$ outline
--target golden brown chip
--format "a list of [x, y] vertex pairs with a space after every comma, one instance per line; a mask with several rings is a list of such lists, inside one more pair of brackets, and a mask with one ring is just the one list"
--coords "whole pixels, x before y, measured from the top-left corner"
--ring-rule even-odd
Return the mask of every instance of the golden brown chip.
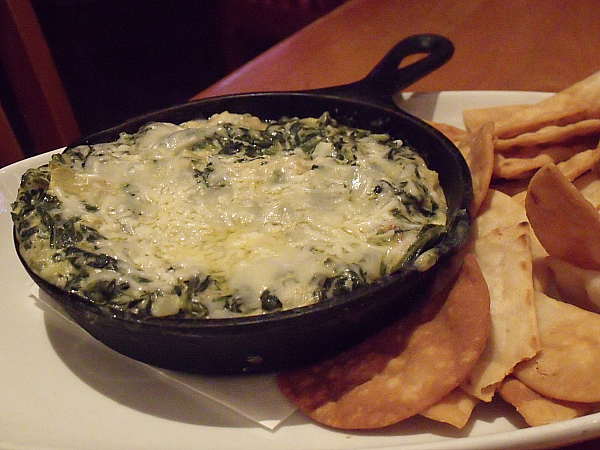
[[473, 192], [474, 196], [471, 208], [472, 217], [475, 217], [487, 193], [492, 176], [494, 165], [494, 146], [493, 141], [494, 127], [491, 121], [481, 127], [474, 133], [469, 133], [453, 126], [437, 123], [431, 124], [448, 137], [457, 147], [465, 159], [470, 170], [473, 186]]
[[[576, 152], [568, 159], [561, 162], [553, 161], [557, 167], [566, 178], [571, 181], [589, 202], [598, 210], [600, 209], [600, 178], [598, 172], [598, 166], [600, 162], [600, 143], [597, 148], [586, 150], [577, 146], [572, 147]], [[515, 200], [524, 205], [527, 192], [527, 185], [523, 190], [519, 192], [523, 185], [519, 185], [510, 187], [510, 194]], [[513, 184], [514, 180], [508, 183]]]
[[471, 369], [483, 349], [489, 329], [489, 293], [477, 262], [472, 255], [467, 255], [458, 276], [449, 293], [439, 295], [428, 303], [426, 308], [416, 311], [408, 317], [385, 329], [358, 345], [323, 363], [278, 375], [277, 382], [283, 394], [315, 421], [333, 427], [345, 429], [368, 429], [384, 427], [414, 415], [442, 399], [458, 385]]
[[564, 146], [540, 147], [526, 147], [520, 148], [509, 154], [496, 153], [494, 163], [494, 178], [511, 179], [529, 178], [534, 174], [536, 170], [549, 163], [559, 163], [566, 160], [581, 152], [589, 148], [583, 145], [562, 145]]
[[600, 210], [600, 177], [597, 170], [598, 164], [596, 164], [592, 170], [587, 172], [573, 181], [573, 183], [577, 189], [581, 192], [585, 199], [589, 201], [593, 205], [596, 210]]
[[558, 168], [568, 180], [572, 181], [579, 177], [593, 168], [600, 159], [600, 144], [597, 148], [586, 150], [574, 155], [567, 160], [556, 164]]
[[471, 211], [474, 218], [487, 194], [492, 176], [494, 164], [493, 123], [490, 122], [482, 127], [477, 133], [470, 134], [464, 139], [458, 142], [457, 146], [465, 158], [471, 173], [473, 188], [473, 198]]
[[498, 108], [488, 108], [464, 112], [463, 117], [468, 130], [476, 129], [475, 123], [485, 123], [490, 120], [494, 121], [496, 137], [505, 138], [511, 138], [524, 133], [536, 131], [544, 127], [555, 125], [560, 126], [588, 119], [600, 119], [600, 72], [597, 72], [556, 94], [536, 104], [507, 107], [505, 114], [498, 114]]
[[516, 105], [505, 105], [482, 108], [474, 109], [467, 109], [463, 111], [463, 121], [468, 132], [476, 132], [484, 125], [489, 122], [499, 123], [503, 123], [511, 118], [515, 114], [519, 113], [526, 108], [534, 106], [530, 104], [518, 104]]
[[420, 415], [439, 422], [447, 423], [459, 429], [463, 428], [467, 423], [475, 406], [479, 403], [478, 399], [466, 393], [457, 387], [437, 403], [420, 412]]
[[594, 207], [585, 199], [581, 193], [560, 171], [555, 165], [551, 164], [545, 166], [538, 171], [531, 180], [528, 189], [526, 200], [526, 210], [529, 221], [537, 237], [549, 254], [584, 268], [600, 270], [600, 216]]
[[432, 126], [442, 133], [456, 145], [459, 142], [463, 140], [468, 136], [468, 132], [460, 128], [450, 125], [444, 123], [434, 122], [427, 122]]
[[495, 152], [508, 152], [515, 148], [542, 145], [563, 143], [578, 137], [585, 136], [598, 136], [600, 133], [600, 119], [589, 119], [561, 126], [548, 126], [540, 129], [534, 132], [524, 133], [508, 139], [496, 139], [495, 144]]
[[[496, 229], [510, 228], [519, 224], [527, 221], [524, 203], [524, 199], [521, 201], [518, 195], [511, 197], [501, 192], [491, 188], [480, 210], [480, 215], [473, 221], [473, 227], [479, 237], [482, 237]], [[532, 260], [534, 287], [539, 290], [545, 291], [550, 284], [551, 276], [548, 268], [545, 263], [545, 259], [548, 255], [546, 251], [540, 243], [531, 229], [528, 232], [531, 250]]]
[[567, 402], [548, 398], [541, 395], [531, 389], [514, 377], [507, 377], [498, 390], [499, 393], [504, 400], [514, 406], [530, 426], [539, 426], [558, 422], [582, 416], [598, 410], [600, 405], [589, 403], [585, 403]]
[[491, 401], [496, 389], [517, 363], [535, 355], [539, 349], [538, 329], [533, 300], [533, 285], [532, 262], [528, 223], [524, 222], [516, 226], [496, 230], [476, 240], [474, 251], [488, 286], [490, 295], [491, 328], [486, 346], [478, 362], [461, 385], [466, 392], [486, 402]]
[[584, 269], [562, 260], [548, 256], [546, 259], [546, 264], [551, 273], [561, 299], [581, 308], [600, 313], [600, 271]]
[[493, 189], [489, 189], [486, 197], [481, 207], [478, 215], [473, 222], [473, 227], [479, 237], [486, 235], [497, 229], [510, 228], [516, 226], [521, 223], [527, 221], [527, 218], [524, 206], [515, 201], [512, 197], [500, 191]]
[[[493, 189], [489, 189], [488, 194], [480, 210], [480, 212], [473, 222], [473, 229], [479, 239], [497, 229], [504, 229], [514, 227], [523, 222], [527, 222], [527, 218], [524, 205], [524, 202], [519, 201], [518, 195], [512, 197], [500, 191]], [[534, 287], [543, 291], [550, 281], [550, 273], [544, 261], [548, 255], [537, 239], [530, 226], [527, 233], [529, 237], [532, 258]]]
[[556, 300], [540, 292], [536, 292], [535, 301], [540, 333], [541, 349], [532, 359], [521, 363], [514, 369], [514, 376], [533, 390], [547, 397], [567, 401], [591, 403], [600, 401], [600, 377], [598, 373], [600, 366], [600, 315], [584, 310], [573, 305]]
[[490, 185], [490, 189], [491, 188], [498, 190], [508, 195], [513, 197], [516, 195], [526, 191], [529, 183], [529, 179], [524, 178], [522, 179], [505, 180], [499, 179], [493, 179]]
[[511, 197], [514, 201], [523, 206], [523, 208], [525, 208], [525, 204], [527, 191], [526, 189], [523, 191], [519, 192], [515, 194]]
[[533, 273], [534, 289], [543, 292], [548, 292], [548, 289], [552, 287], [551, 279], [552, 281], [551, 273], [546, 263], [546, 259], [549, 255], [530, 228], [530, 232], [529, 234], [531, 246], [532, 260]]

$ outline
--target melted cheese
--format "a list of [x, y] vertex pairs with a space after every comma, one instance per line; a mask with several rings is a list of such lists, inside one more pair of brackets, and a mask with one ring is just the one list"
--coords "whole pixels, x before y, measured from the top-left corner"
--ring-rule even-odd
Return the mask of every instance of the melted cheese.
[[[48, 193], [59, 199], [61, 220], [71, 220], [97, 231], [103, 238], [94, 241], [90, 251], [118, 260], [118, 270], [88, 267], [79, 290], [113, 279], [122, 287], [115, 303], [152, 298], [151, 313], [158, 316], [177, 314], [191, 300], [177, 290], [191, 278], [210, 280], [200, 298], [210, 317], [229, 317], [232, 313], [229, 303], [233, 298], [237, 305], [233, 311], [243, 313], [261, 313], [261, 295], [266, 292], [276, 296], [286, 309], [314, 303], [325, 280], [336, 277], [349, 268], [359, 267], [368, 283], [396, 270], [425, 224], [445, 225], [445, 200], [436, 176], [416, 154], [397, 160], [388, 157], [390, 144], [379, 135], [361, 135], [353, 144], [352, 163], [340, 157], [339, 146], [324, 139], [308, 152], [296, 147], [252, 157], [240, 152], [223, 153], [223, 145], [232, 128], [266, 133], [267, 124], [252, 116], [224, 113], [208, 119], [180, 124], [155, 123], [147, 126], [134, 136], [125, 135], [117, 142], [92, 146], [83, 162], [59, 156], [51, 162]], [[403, 202], [396, 189], [400, 182], [403, 192], [424, 203], [438, 205], [430, 214], [418, 215]], [[59, 268], [49, 263], [43, 275], [59, 285], [61, 278], [51, 272]], [[30, 258], [41, 256], [37, 243], [30, 252]]]

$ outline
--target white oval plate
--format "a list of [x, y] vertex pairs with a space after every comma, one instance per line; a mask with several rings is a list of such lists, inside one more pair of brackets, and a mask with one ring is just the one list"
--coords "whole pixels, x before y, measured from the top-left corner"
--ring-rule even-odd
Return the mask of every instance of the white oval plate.
[[[10, 210], [23, 170], [47, 162], [48, 154], [29, 159], [0, 170], [0, 447], [26, 449], [173, 449], [303, 449], [400, 449], [404, 450], [552, 448], [600, 436], [600, 413], [552, 425], [528, 428], [511, 407], [498, 400], [491, 403], [478, 405], [468, 426], [462, 431], [418, 417], [380, 431], [351, 433], [335, 431], [315, 425], [297, 412], [274, 431], [261, 427], [227, 408], [207, 399], [192, 395], [188, 390], [113, 352], [92, 339], [82, 339], [82, 333], [31, 295], [32, 282], [20, 264], [13, 246]], [[537, 102], [549, 94], [528, 92], [492, 92], [467, 91], [432, 94], [404, 94], [399, 102], [404, 109], [425, 119], [462, 126], [462, 109], [492, 105]], [[257, 402], [262, 397], [256, 392]]]

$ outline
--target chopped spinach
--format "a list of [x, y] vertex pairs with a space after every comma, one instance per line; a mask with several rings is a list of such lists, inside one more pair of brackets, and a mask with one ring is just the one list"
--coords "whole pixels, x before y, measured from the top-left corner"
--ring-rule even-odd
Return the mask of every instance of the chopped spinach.
[[[224, 122], [207, 130], [191, 132], [169, 123], [165, 135], [158, 124], [148, 124], [132, 134], [122, 133], [115, 143], [77, 146], [52, 156], [51, 163], [25, 172], [11, 212], [20, 249], [33, 255], [44, 255], [45, 261], [31, 263], [41, 270], [55, 269], [51, 281], [67, 291], [83, 296], [91, 302], [141, 316], [151, 316], [154, 303], [173, 300], [179, 311], [173, 316], [187, 318], [209, 317], [218, 308], [236, 315], [270, 312], [285, 309], [287, 300], [278, 288], [265, 289], [246, 300], [235, 288], [221, 286], [217, 273], [205, 273], [196, 266], [184, 275], [178, 275], [179, 263], [164, 264], [158, 272], [170, 281], [157, 289], [155, 275], [137, 270], [136, 263], [111, 250], [112, 241], [100, 232], [104, 205], [101, 199], [85, 195], [77, 200], [66, 198], [50, 187], [53, 167], [65, 167], [74, 173], [85, 173], [70, 186], [76, 191], [88, 186], [86, 178], [107, 161], [136, 155], [132, 148], [137, 145], [147, 145], [146, 133], [159, 131], [164, 147], [185, 140], [184, 156], [193, 191], [210, 191], [215, 198], [231, 187], [228, 169], [249, 163], [279, 188], [286, 188], [287, 166], [267, 166], [273, 156], [298, 158], [304, 167], [313, 171], [310, 175], [317, 179], [328, 170], [358, 171], [365, 139], [384, 145], [376, 162], [393, 166], [382, 178], [397, 170], [405, 170], [406, 178], [375, 179], [366, 192], [368, 197], [384, 206], [390, 203], [385, 220], [378, 224], [376, 245], [398, 239], [407, 231], [421, 230], [400, 265], [411, 262], [423, 247], [428, 248], [446, 230], [444, 225], [422, 225], [422, 218], [435, 217], [444, 205], [436, 202], [415, 161], [418, 157], [408, 145], [387, 135], [341, 125], [328, 112], [317, 118], [284, 118], [262, 122], [261, 127]], [[373, 281], [359, 264], [340, 260], [324, 275], [316, 272], [308, 295], [315, 301], [346, 294]], [[128, 198], [114, 208], [120, 212], [134, 211], [136, 216], [118, 223], [118, 228], [130, 232], [144, 210], [136, 204], [144, 194], [136, 182], [128, 179], [117, 186]], [[156, 170], [162, 157], [158, 151], [144, 160]], [[354, 180], [347, 176], [338, 183], [346, 190], [352, 192]], [[65, 215], [66, 204], [78, 204]], [[183, 132], [169, 141], [169, 136], [179, 131]]]

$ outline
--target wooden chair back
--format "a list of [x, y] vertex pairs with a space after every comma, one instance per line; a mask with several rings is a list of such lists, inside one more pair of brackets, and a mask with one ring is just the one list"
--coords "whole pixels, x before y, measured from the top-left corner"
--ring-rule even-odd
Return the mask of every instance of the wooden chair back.
[[[64, 146], [80, 136], [79, 128], [47, 43], [30, 0], [0, 0], [0, 61], [7, 78], [15, 104], [10, 113], [6, 104], [0, 114], [0, 167], [7, 165], [29, 155], [40, 153]], [[16, 140], [14, 129], [10, 123], [11, 113], [18, 116], [24, 126], [26, 139]]]

